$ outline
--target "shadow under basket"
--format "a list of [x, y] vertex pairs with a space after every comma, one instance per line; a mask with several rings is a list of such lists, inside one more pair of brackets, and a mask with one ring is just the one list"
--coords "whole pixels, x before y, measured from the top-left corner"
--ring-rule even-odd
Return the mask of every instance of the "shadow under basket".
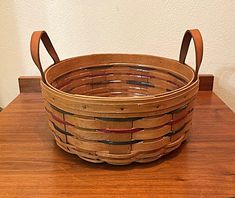
[[[45, 31], [34, 32], [31, 39], [31, 53], [34, 61], [41, 73], [42, 78], [41, 85], [46, 110], [49, 120], [49, 126], [55, 137], [57, 145], [67, 152], [77, 155], [84, 160], [96, 163], [106, 162], [111, 164], [122, 165], [137, 162], [144, 163], [153, 161], [177, 148], [187, 138], [192, 127], [192, 119], [193, 105], [199, 86], [198, 73], [202, 59], [203, 51], [202, 37], [198, 30], [187, 30], [184, 36], [181, 48], [179, 61], [155, 56], [130, 54], [100, 54], [81, 56], [60, 61], [50, 40]], [[39, 57], [39, 45], [41, 39], [54, 62], [52, 66], [43, 71]], [[185, 64], [185, 60], [191, 39], [192, 37], [194, 42], [196, 55], [196, 70]]]

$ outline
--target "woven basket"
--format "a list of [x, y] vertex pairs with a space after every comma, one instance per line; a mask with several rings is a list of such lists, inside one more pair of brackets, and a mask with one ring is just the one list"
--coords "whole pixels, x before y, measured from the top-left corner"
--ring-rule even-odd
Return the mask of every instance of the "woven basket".
[[[49, 119], [49, 126], [59, 147], [68, 152], [76, 155], [85, 160], [96, 163], [106, 162], [112, 164], [121, 165], [136, 162], [144, 163], [153, 161], [177, 148], [188, 136], [191, 129], [193, 105], [199, 86], [198, 72], [202, 60], [203, 50], [202, 38], [199, 30], [187, 30], [184, 36], [181, 48], [179, 61], [154, 56], [126, 54], [100, 54], [81, 56], [60, 61], [50, 40], [45, 31], [34, 32], [31, 39], [31, 53], [34, 61], [41, 73], [42, 78], [41, 85], [45, 106]], [[40, 60], [39, 47], [40, 40], [42, 40], [48, 52], [54, 61], [53, 65], [43, 71]], [[191, 39], [192, 37], [194, 42], [196, 55], [196, 71], [186, 65], [185, 60]]]

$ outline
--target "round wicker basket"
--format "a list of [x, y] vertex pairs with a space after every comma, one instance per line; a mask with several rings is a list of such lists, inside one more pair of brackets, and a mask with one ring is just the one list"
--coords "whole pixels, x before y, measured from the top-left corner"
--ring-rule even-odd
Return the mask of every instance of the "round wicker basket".
[[[203, 51], [202, 37], [199, 31], [195, 29], [186, 31], [182, 43], [179, 61], [155, 56], [130, 54], [97, 54], [77, 57], [60, 61], [56, 52], [48, 36], [45, 31], [34, 32], [31, 39], [31, 51], [32, 57], [40, 72], [42, 77], [41, 85], [46, 111], [48, 115], [50, 129], [54, 135], [57, 145], [69, 153], [75, 154], [85, 160], [96, 163], [106, 162], [111, 164], [122, 165], [137, 162], [143, 163], [153, 161], [177, 148], [188, 136], [191, 130], [193, 103], [198, 91], [199, 84], [198, 73], [202, 59]], [[48, 52], [54, 61], [53, 65], [43, 71], [40, 60], [39, 47], [40, 39], [43, 42]], [[191, 39], [192, 37], [194, 42], [196, 55], [196, 70], [185, 64], [185, 60]]]

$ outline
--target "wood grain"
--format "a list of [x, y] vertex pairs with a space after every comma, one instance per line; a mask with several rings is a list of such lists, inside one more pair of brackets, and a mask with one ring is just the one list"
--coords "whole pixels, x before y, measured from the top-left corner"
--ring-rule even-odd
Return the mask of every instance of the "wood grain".
[[[40, 81], [40, 77], [38, 76], [20, 76], [18, 80], [19, 81], [19, 85], [20, 93], [32, 93], [37, 92], [35, 93], [41, 92]], [[214, 76], [210, 74], [203, 74], [199, 75], [200, 80], [199, 89], [201, 91], [211, 91], [213, 88], [213, 82]]]
[[0, 114], [0, 197], [24, 197], [51, 198], [58, 197], [62, 198], [69, 197], [167, 197], [235, 197], [235, 115], [216, 95], [211, 92], [199, 92], [195, 108], [193, 120], [193, 131], [189, 140], [178, 149], [172, 153], [155, 162], [148, 164], [133, 164], [126, 166], [113, 166], [106, 164], [94, 164], [84, 161], [73, 155], [63, 152], [55, 143], [47, 125], [47, 117], [43, 105], [41, 95], [38, 93], [31, 94], [27, 93], [21, 94], [6, 108]]

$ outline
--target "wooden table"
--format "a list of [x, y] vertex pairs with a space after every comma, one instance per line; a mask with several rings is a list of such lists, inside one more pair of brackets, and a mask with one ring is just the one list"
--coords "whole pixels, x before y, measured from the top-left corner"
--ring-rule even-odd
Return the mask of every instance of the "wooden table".
[[134, 164], [126, 166], [114, 166], [106, 164], [94, 164], [84, 161], [73, 155], [65, 153], [54, 142], [52, 134], [48, 131], [46, 114], [44, 110], [40, 93], [36, 93], [20, 94], [4, 111], [0, 113], [0, 197], [25, 197], [43, 197], [48, 198], [55, 197], [59, 198], [72, 197], [168, 197], [235, 197], [235, 115], [216, 95], [208, 91], [206, 92], [199, 92], [199, 94], [194, 113], [193, 133], [192, 133], [189, 141], [182, 145], [179, 149], [155, 162], [147, 164]]

